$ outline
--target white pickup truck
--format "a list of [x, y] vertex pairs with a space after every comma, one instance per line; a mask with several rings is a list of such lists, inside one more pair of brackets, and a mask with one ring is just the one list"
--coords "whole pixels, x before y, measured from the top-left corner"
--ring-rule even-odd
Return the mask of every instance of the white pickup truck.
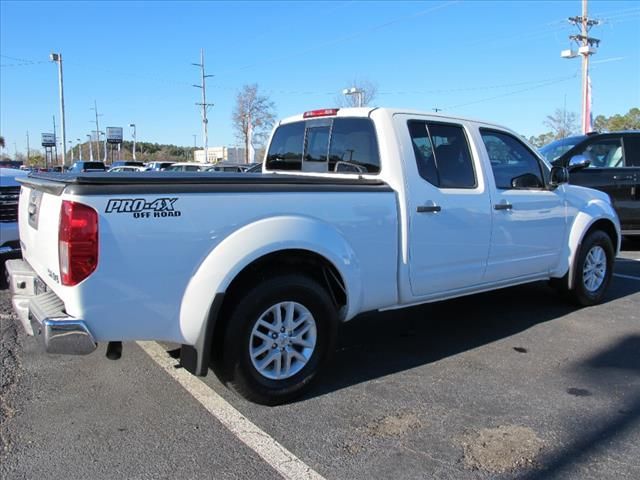
[[567, 170], [550, 166], [514, 132], [492, 124], [453, 117], [401, 110], [360, 108], [315, 110], [279, 122], [272, 135], [261, 175], [202, 173], [32, 175], [21, 181], [20, 235], [24, 259], [8, 262], [14, 306], [26, 328], [42, 338], [48, 352], [78, 354], [92, 353], [98, 342], [111, 342], [107, 352], [116, 357], [120, 341], [153, 340], [181, 343], [181, 364], [195, 375], [206, 375], [210, 364], [240, 394], [253, 401], [270, 404], [285, 402], [306, 389], [333, 349], [338, 325], [365, 311], [390, 310], [549, 278], [582, 306], [600, 302], [606, 293], [620, 241], [620, 225], [606, 193], [567, 184]]

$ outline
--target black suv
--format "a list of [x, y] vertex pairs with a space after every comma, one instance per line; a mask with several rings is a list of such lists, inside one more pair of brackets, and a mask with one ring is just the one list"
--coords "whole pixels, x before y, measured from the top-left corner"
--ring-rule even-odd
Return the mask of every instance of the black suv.
[[564, 166], [570, 170], [570, 183], [597, 189], [609, 194], [619, 217], [623, 235], [640, 236], [640, 130], [608, 133], [591, 133], [581, 136], [570, 137], [552, 142], [539, 150], [553, 166]]
[[76, 161], [69, 169], [68, 171], [73, 173], [92, 172], [103, 172], [106, 170], [105, 166], [103, 162], [93, 161]]

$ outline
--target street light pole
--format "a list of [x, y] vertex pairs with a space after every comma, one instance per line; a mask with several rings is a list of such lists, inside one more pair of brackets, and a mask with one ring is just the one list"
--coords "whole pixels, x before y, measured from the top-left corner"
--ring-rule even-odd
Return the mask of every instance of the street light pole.
[[196, 152], [195, 154], [197, 147], [197, 135], [195, 134], [193, 134], [194, 143], [194, 147], [193, 160], [196, 161]]
[[100, 134], [104, 134], [104, 163], [108, 162], [107, 161], [107, 137], [105, 132], [97, 132]]
[[79, 138], [77, 139], [79, 151], [79, 161], [82, 161], [82, 146], [81, 139]]
[[355, 95], [357, 99], [357, 105], [358, 107], [362, 107], [364, 90], [360, 89], [356, 87], [351, 87], [353, 88], [344, 89], [342, 93], [346, 96], [348, 96]]
[[86, 135], [88, 139], [89, 147], [90, 161], [94, 161], [93, 150], [92, 136], [89, 134]]
[[128, 125], [133, 128], [133, 152], [132, 152], [134, 162], [136, 159], [136, 124], [132, 123]]
[[63, 150], [62, 153], [62, 165], [66, 165], [66, 157], [65, 152], [67, 143], [66, 143], [65, 120], [64, 98], [63, 79], [62, 57], [62, 53], [50, 53], [50, 61], [58, 63], [59, 85], [60, 106], [61, 122], [61, 130]]

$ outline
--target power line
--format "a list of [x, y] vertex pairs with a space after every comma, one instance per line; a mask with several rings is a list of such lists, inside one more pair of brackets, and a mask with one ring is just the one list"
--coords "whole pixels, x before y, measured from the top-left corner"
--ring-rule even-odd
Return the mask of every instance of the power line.
[[552, 81], [546, 82], [539, 85], [534, 86], [494, 96], [459, 104], [446, 107], [441, 110], [449, 110], [466, 106], [474, 104], [481, 103], [488, 101], [513, 95], [537, 89], [564, 82], [573, 79], [577, 77], [578, 73], [577, 72], [572, 75]]
[[320, 43], [289, 55], [284, 56], [265, 61], [247, 65], [224, 71], [223, 74], [235, 73], [239, 71], [272, 64], [292, 59], [319, 49], [334, 45], [382, 29], [399, 22], [419, 17], [428, 14], [455, 4], [460, 3], [460, 0], [454, 0], [431, 7], [413, 14], [397, 18], [353, 33], [327, 42]]

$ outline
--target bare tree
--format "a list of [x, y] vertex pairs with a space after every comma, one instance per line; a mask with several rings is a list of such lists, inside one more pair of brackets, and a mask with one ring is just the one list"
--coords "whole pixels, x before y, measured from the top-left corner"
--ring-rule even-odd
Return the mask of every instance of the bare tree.
[[[376, 84], [366, 79], [364, 80], [352, 80], [346, 88], [354, 88], [357, 90], [362, 92], [362, 106], [370, 106], [377, 97], [378, 89]], [[348, 95], [340, 94], [334, 98], [338, 107], [358, 107], [358, 95]]]
[[275, 104], [265, 95], [261, 95], [258, 90], [258, 84], [253, 84], [243, 86], [236, 96], [236, 103], [232, 115], [232, 123], [238, 140], [242, 142], [245, 147], [245, 162], [249, 161], [249, 150], [255, 146], [262, 147], [275, 121]]
[[563, 109], [556, 109], [555, 114], [547, 116], [547, 118], [543, 123], [551, 129], [555, 139], [559, 139], [567, 137], [574, 134], [578, 131], [577, 116], [575, 113], [567, 111]]

